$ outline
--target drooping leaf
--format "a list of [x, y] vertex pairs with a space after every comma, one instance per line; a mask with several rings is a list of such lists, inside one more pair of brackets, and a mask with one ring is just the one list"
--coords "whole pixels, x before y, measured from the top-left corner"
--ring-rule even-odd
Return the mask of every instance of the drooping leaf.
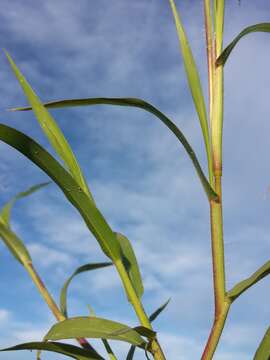
[[61, 311], [66, 318], [67, 316], [67, 293], [68, 287], [73, 278], [77, 275], [84, 272], [93, 270], [110, 266], [113, 264], [110, 262], [104, 262], [102, 263], [93, 263], [84, 265], [76, 269], [71, 276], [67, 279], [62, 288], [60, 296], [60, 307]]
[[221, 54], [216, 61], [217, 66], [218, 65], [225, 65], [226, 62], [230, 54], [241, 38], [251, 33], [256, 32], [270, 32], [270, 23], [257, 23], [259, 24], [252, 25], [248, 27], [241, 31], [227, 47], [223, 50]]
[[104, 360], [103, 358], [90, 350], [86, 350], [76, 346], [68, 344], [56, 342], [28, 342], [30, 343], [25, 343], [14, 346], [9, 348], [3, 349], [0, 351], [7, 351], [30, 350], [43, 350], [57, 353], [68, 356], [75, 359], [80, 360]]
[[270, 358], [270, 327], [269, 327], [266, 332], [256, 352], [253, 360], [269, 360]]
[[170, 0], [170, 3], [172, 10], [177, 31], [184, 64], [189, 85], [195, 106], [199, 119], [203, 135], [208, 158], [210, 162], [211, 156], [209, 133], [207, 115], [204, 97], [199, 74], [197, 68], [186, 34], [180, 17], [175, 4], [174, 0]]
[[228, 292], [227, 296], [233, 301], [249, 288], [265, 277], [269, 274], [270, 274], [270, 261], [268, 261], [253, 274], [248, 278], [242, 281], [237, 284]]
[[[46, 340], [52, 340], [71, 339], [79, 337], [93, 338], [108, 339], [118, 340], [127, 342], [137, 346], [144, 346], [145, 342], [141, 336], [134, 330], [125, 325], [118, 322], [96, 317], [75, 317], [60, 322], [54, 325], [49, 331], [45, 337]], [[114, 332], [120, 331], [121, 330], [128, 330], [122, 334], [117, 335], [113, 335]]]
[[39, 167], [57, 184], [74, 207], [78, 210], [90, 231], [91, 231], [98, 241], [102, 249], [107, 256], [114, 260], [121, 258], [121, 253], [120, 246], [115, 235], [106, 221], [100, 212], [94, 204], [68, 172], [43, 148], [31, 138], [16, 130], [3, 124], [0, 124], [0, 139], [9, 145], [16, 149]]
[[116, 236], [118, 240], [121, 247], [122, 253], [122, 260], [131, 282], [138, 297], [139, 298], [141, 298], [143, 294], [144, 290], [141, 275], [137, 261], [136, 257], [129, 239], [120, 233], [116, 233]]
[[5, 52], [9, 62], [15, 75], [19, 82], [28, 100], [43, 131], [47, 137], [56, 152], [64, 162], [67, 167], [75, 180], [78, 184], [89, 197], [94, 203], [94, 201], [79, 165], [73, 152], [61, 130], [53, 118], [48, 111], [44, 106], [16, 65], [9, 54]]
[[[170, 301], [170, 299], [167, 300], [167, 301], [151, 314], [149, 318], [150, 322], [153, 322], [166, 307]], [[134, 355], [136, 350], [136, 348], [133, 344], [130, 348], [126, 358], [126, 360], [133, 360]]]
[[30, 255], [27, 249], [24, 244], [14, 232], [7, 226], [2, 222], [0, 220], [0, 236], [5, 244], [13, 255], [22, 265], [28, 262], [28, 263], [32, 262], [31, 256]]
[[48, 185], [51, 182], [44, 182], [46, 183], [41, 183], [31, 187], [25, 191], [21, 192], [18, 194], [6, 204], [4, 206], [0, 214], [0, 221], [4, 222], [5, 225], [9, 227], [10, 219], [10, 213], [13, 206], [17, 200], [27, 196]]
[[[130, 107], [134, 107], [142, 109], [154, 115], [173, 133], [183, 146], [190, 158], [193, 164], [201, 182], [206, 193], [209, 199], [216, 200], [219, 198], [210, 185], [202, 169], [194, 151], [184, 135], [181, 131], [172, 120], [170, 120], [167, 116], [152, 105], [148, 103], [143, 100], [135, 98], [86, 98], [84, 99], [72, 99], [62, 100], [45, 103], [44, 106], [48, 108], [57, 108], [74, 107], [81, 106], [104, 105], [125, 106]], [[14, 111], [24, 111], [31, 110], [31, 107], [19, 107], [10, 110]]]

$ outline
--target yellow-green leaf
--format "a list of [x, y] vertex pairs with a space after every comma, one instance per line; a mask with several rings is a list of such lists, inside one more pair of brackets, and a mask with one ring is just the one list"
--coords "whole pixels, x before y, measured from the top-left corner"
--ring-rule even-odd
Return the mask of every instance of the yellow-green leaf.
[[[126, 325], [113, 321], [101, 318], [95, 317], [75, 317], [60, 322], [55, 324], [49, 331], [45, 337], [46, 340], [52, 340], [71, 339], [80, 337], [118, 340], [127, 342], [137, 346], [144, 346], [145, 342], [141, 336], [137, 332]], [[114, 335], [115, 332], [121, 331], [122, 330], [126, 331], [117, 335]]]
[[94, 201], [79, 165], [73, 152], [61, 130], [53, 118], [48, 111], [44, 106], [16, 65], [9, 54], [5, 52], [9, 62], [28, 100], [43, 131], [46, 135], [51, 144], [57, 153], [64, 162], [67, 167], [75, 180], [78, 184], [89, 197], [94, 203]]
[[104, 360], [103, 358], [94, 352], [89, 349], [83, 349], [73, 345], [63, 343], [55, 342], [31, 342], [27, 343], [20, 344], [9, 348], [2, 349], [1, 351], [7, 351], [30, 350], [44, 350], [61, 354], [79, 360]]
[[268, 261], [253, 274], [248, 278], [240, 282], [236, 285], [228, 292], [227, 296], [233, 301], [249, 288], [265, 277], [269, 274], [270, 274], [270, 261]]
[[[45, 107], [50, 108], [57, 108], [74, 107], [81, 106], [104, 105], [125, 106], [130, 107], [134, 107], [142, 109], [156, 116], [176, 137], [183, 146], [191, 160], [207, 195], [210, 200], [217, 200], [218, 198], [217, 194], [214, 191], [208, 181], [202, 169], [195, 153], [193, 149], [189, 143], [184, 135], [174, 122], [170, 119], [163, 113], [151, 104], [144, 101], [144, 100], [136, 98], [87, 98], [83, 99], [68, 99], [56, 101], [49, 102], [44, 104]], [[33, 109], [30, 107], [18, 107], [10, 110], [13, 111], [27, 111]]]
[[270, 23], [257, 23], [259, 24], [252, 25], [248, 27], [241, 31], [229, 45], [223, 50], [221, 54], [216, 61], [217, 66], [218, 65], [225, 65], [226, 62], [230, 54], [241, 38], [251, 33], [256, 32], [270, 32]]
[[141, 298], [143, 294], [144, 290], [141, 275], [136, 257], [135, 253], [129, 240], [129, 239], [120, 233], [116, 233], [116, 236], [118, 240], [121, 247], [122, 253], [122, 260], [131, 282], [138, 297], [139, 298]]
[[199, 119], [204, 139], [208, 159], [209, 165], [211, 161], [211, 152], [210, 145], [208, 124], [207, 115], [204, 97], [199, 74], [197, 68], [186, 34], [180, 17], [175, 4], [174, 0], [170, 0], [170, 3], [172, 10], [177, 31], [184, 64], [189, 85], [195, 106]]
[[257, 350], [253, 359], [254, 360], [269, 360], [270, 358], [270, 327], [269, 327], [266, 332]]
[[87, 226], [96, 238], [105, 254], [113, 260], [121, 259], [121, 251], [120, 246], [115, 235], [101, 213], [87, 195], [79, 186], [72, 176], [42, 147], [32, 139], [26, 135], [14, 129], [3, 124], [0, 124], [0, 139], [9, 145], [16, 149], [43, 170], [59, 187], [73, 206], [79, 211]]
[[107, 267], [112, 265], [112, 263], [110, 262], [106, 262], [102, 263], [92, 263], [84, 265], [76, 269], [71, 276], [67, 279], [62, 288], [60, 296], [60, 307], [61, 311], [65, 317], [68, 317], [67, 312], [67, 293], [68, 287], [73, 278], [77, 275], [83, 272], [90, 271], [101, 268]]

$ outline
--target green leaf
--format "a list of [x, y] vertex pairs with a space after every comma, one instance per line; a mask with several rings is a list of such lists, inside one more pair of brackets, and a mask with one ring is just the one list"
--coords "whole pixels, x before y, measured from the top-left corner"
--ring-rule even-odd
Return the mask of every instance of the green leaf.
[[149, 318], [150, 322], [153, 322], [160, 314], [167, 306], [169, 303], [171, 299], [169, 298], [167, 301], [151, 314]]
[[[46, 108], [58, 108], [73, 107], [82, 106], [105, 105], [123, 106], [139, 108], [144, 110], [154, 115], [173, 133], [183, 146], [191, 160], [193, 164], [201, 182], [206, 193], [209, 199], [216, 200], [219, 198], [212, 188], [203, 172], [199, 162], [193, 149], [182, 132], [181, 131], [172, 120], [170, 120], [167, 116], [152, 105], [148, 103], [143, 100], [135, 98], [86, 98], [84, 99], [71, 99], [55, 101], [43, 104]], [[31, 110], [31, 107], [19, 107], [10, 110], [14, 111], [24, 111]]]
[[28, 100], [43, 131], [47, 137], [53, 147], [57, 153], [63, 161], [78, 184], [94, 203], [94, 200], [90, 192], [79, 165], [73, 152], [62, 132], [53, 118], [48, 111], [44, 106], [16, 65], [9, 54], [5, 51], [6, 55], [14, 73], [20, 84]]
[[268, 261], [253, 274], [248, 278], [240, 282], [236, 285], [228, 292], [227, 296], [233, 301], [249, 288], [265, 277], [270, 273], [270, 261]]
[[23, 243], [11, 229], [7, 226], [4, 223], [0, 222], [0, 236], [5, 244], [16, 259], [23, 265], [26, 263], [31, 263], [32, 261], [31, 257], [27, 249]]
[[9, 227], [10, 225], [10, 213], [13, 206], [17, 200], [30, 195], [40, 189], [51, 183], [49, 182], [44, 182], [46, 183], [41, 183], [31, 187], [28, 190], [21, 192], [18, 194], [5, 205], [4, 206], [0, 214], [0, 221], [2, 221], [5, 225]]
[[253, 360], [269, 360], [270, 358], [270, 327], [269, 327], [266, 332], [256, 352]]
[[115, 235], [106, 221], [100, 212], [94, 204], [68, 172], [43, 148], [31, 138], [24, 134], [14, 129], [3, 124], [0, 124], [0, 139], [17, 150], [24, 155], [41, 169], [58, 185], [72, 205], [79, 211], [87, 226], [96, 238], [105, 254], [115, 261], [116, 260], [121, 258], [121, 251], [120, 246]]
[[115, 233], [121, 247], [122, 253], [122, 260], [131, 282], [137, 295], [139, 299], [142, 297], [144, 290], [141, 275], [135, 254], [129, 239], [120, 233]]
[[112, 263], [110, 262], [104, 262], [102, 263], [93, 263], [84, 265], [76, 269], [71, 276], [67, 279], [62, 288], [60, 296], [60, 307], [61, 311], [65, 317], [68, 317], [67, 312], [67, 299], [66, 301], [68, 287], [73, 278], [77, 275], [83, 272], [89, 271], [101, 268], [107, 267], [112, 265]]
[[211, 154], [208, 125], [206, 107], [199, 74], [196, 65], [185, 31], [178, 12], [175, 4], [174, 0], [170, 0], [170, 4], [172, 9], [178, 36], [182, 54], [187, 77], [194, 103], [199, 119], [204, 139], [206, 149], [207, 153], [208, 161], [211, 161]]
[[241, 38], [251, 33], [256, 32], [270, 32], [270, 23], [257, 23], [259, 24], [252, 25], [248, 27], [241, 31], [229, 45], [223, 50], [221, 54], [216, 61], [216, 65], [225, 65], [226, 62], [230, 54]]
[[[167, 300], [167, 301], [151, 314], [149, 318], [150, 322], [153, 322], [167, 306], [170, 301], [170, 299]], [[137, 348], [133, 345], [132, 345], [127, 355], [126, 360], [132, 360], [134, 356], [136, 349]]]
[[1, 350], [2, 351], [28, 350], [44, 350], [48, 351], [62, 354], [78, 360], [105, 360], [95, 353], [90, 350], [86, 350], [73, 345], [63, 343], [53, 342], [28, 342], [30, 343], [25, 343]]
[[[101, 318], [95, 317], [75, 317], [60, 322], [54, 325], [49, 331], [45, 337], [46, 340], [52, 340], [71, 339], [80, 337], [93, 338], [110, 339], [124, 341], [132, 344], [138, 346], [144, 346], [145, 342], [141, 336], [134, 330], [123, 324], [113, 321]], [[122, 334], [117, 335], [113, 335], [114, 332], [120, 331], [121, 330], [128, 330]]]

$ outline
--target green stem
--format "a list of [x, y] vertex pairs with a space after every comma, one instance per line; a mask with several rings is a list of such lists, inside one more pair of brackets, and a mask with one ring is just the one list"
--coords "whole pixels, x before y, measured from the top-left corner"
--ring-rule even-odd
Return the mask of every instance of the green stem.
[[[42, 280], [36, 271], [32, 263], [30, 262], [25, 262], [24, 265], [25, 268], [36, 286], [44, 300], [45, 301], [57, 320], [62, 321], [66, 319], [66, 318], [61, 312], [54, 300], [50, 294]], [[90, 345], [86, 339], [82, 338], [78, 338], [77, 340], [82, 347], [86, 349], [90, 349], [95, 352], [94, 348]]]
[[[151, 324], [141, 302], [136, 293], [128, 275], [124, 266], [121, 260], [119, 260], [114, 263], [118, 272], [123, 284], [128, 298], [133, 307], [138, 318], [142, 326], [152, 330]], [[149, 345], [149, 350], [152, 354], [155, 360], [166, 360], [165, 356], [159, 343], [157, 339], [152, 339]]]
[[102, 339], [102, 341], [107, 352], [111, 360], [117, 360], [117, 359], [109, 343], [106, 339]]

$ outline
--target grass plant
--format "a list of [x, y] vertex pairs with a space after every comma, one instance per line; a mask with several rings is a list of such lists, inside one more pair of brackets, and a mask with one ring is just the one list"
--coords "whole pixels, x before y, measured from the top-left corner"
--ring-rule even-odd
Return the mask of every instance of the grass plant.
[[[209, 204], [209, 214], [211, 233], [213, 276], [213, 295], [215, 304], [213, 322], [201, 359], [206, 360], [213, 359], [229, 311], [234, 301], [252, 286], [270, 273], [270, 260], [248, 278], [238, 283], [231, 289], [227, 289], [224, 259], [222, 183], [222, 165], [223, 110], [224, 94], [223, 71], [227, 60], [232, 54], [235, 47], [242, 38], [253, 32], [270, 32], [270, 23], [255, 24], [243, 30], [227, 47], [223, 48], [223, 37], [225, 0], [204, 0], [204, 8], [202, 12], [205, 22], [206, 53], [208, 68], [208, 92], [207, 101], [202, 89], [200, 77], [177, 5], [174, 0], [168, 0], [175, 24], [188, 83], [201, 128], [208, 168], [204, 170], [187, 138], [171, 119], [151, 104], [141, 99], [133, 98], [91, 98], [55, 100], [43, 104], [7, 51], [6, 55], [9, 63], [29, 103], [29, 107], [15, 107], [12, 111], [33, 111], [45, 135], [59, 158], [55, 158], [33, 139], [19, 131], [4, 124], [0, 124], [0, 140], [9, 145], [29, 159], [32, 163], [46, 173], [80, 214], [86, 226], [96, 239], [108, 260], [107, 262], [82, 265], [68, 277], [62, 288], [59, 307], [50, 294], [33, 264], [30, 254], [23, 242], [12, 229], [10, 223], [10, 212], [16, 201], [46, 187], [49, 183], [39, 184], [16, 196], [3, 207], [0, 218], [0, 236], [17, 261], [24, 267], [57, 321], [49, 330], [42, 341], [17, 345], [1, 351], [21, 350], [30, 349], [39, 351], [43, 350], [59, 353], [78, 360], [95, 359], [104, 359], [91, 344], [91, 338], [98, 338], [103, 342], [109, 359], [114, 360], [119, 359], [108, 342], [112, 340], [123, 341], [131, 345], [125, 360], [133, 360], [135, 351], [141, 351], [142, 356], [152, 357], [156, 360], [165, 360], [166, 357], [158, 340], [158, 334], [154, 331], [152, 323], [155, 319], [167, 306], [167, 302], [154, 312], [151, 316], [147, 316], [142, 301], [144, 289], [139, 266], [131, 243], [127, 237], [114, 231], [98, 208], [81, 168], [69, 144], [57, 123], [50, 113], [48, 109], [81, 106], [108, 105], [140, 108], [152, 114], [154, 118], [161, 121], [174, 135], [188, 155], [196, 171]], [[68, 317], [67, 304], [68, 287], [74, 277], [85, 271], [93, 271], [113, 265], [119, 274], [127, 299], [133, 308], [138, 318], [138, 326], [133, 327], [108, 319], [97, 317], [93, 312], [87, 317]], [[270, 360], [270, 327], [254, 355], [253, 360]], [[58, 342], [65, 339], [76, 339], [81, 347]]]

